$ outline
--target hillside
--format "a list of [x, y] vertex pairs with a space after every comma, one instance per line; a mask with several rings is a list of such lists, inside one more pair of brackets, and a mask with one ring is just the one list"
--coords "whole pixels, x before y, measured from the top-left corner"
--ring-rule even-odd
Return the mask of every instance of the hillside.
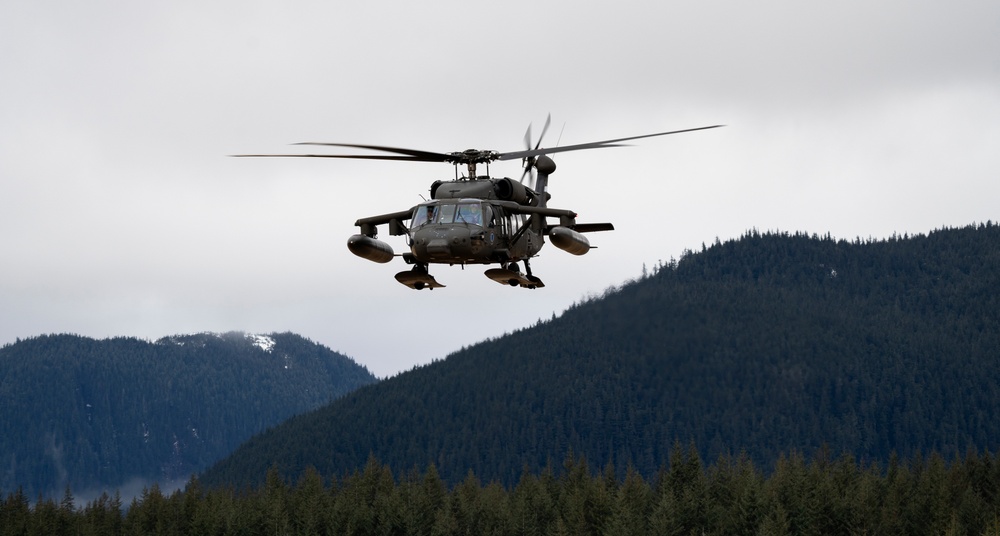
[[232, 333], [174, 336], [151, 342], [130, 338], [98, 340], [72, 335], [41, 336], [0, 347], [0, 490], [23, 488], [28, 498], [40, 493], [61, 496], [67, 484], [75, 491], [116, 488], [133, 480], [144, 482], [183, 479], [221, 458], [249, 437], [294, 415], [324, 405], [352, 390], [375, 381], [372, 374], [348, 358], [294, 334], [251, 335]]
[[472, 470], [483, 481], [515, 482], [525, 467], [536, 471], [570, 452], [587, 457], [593, 467], [631, 465], [649, 478], [666, 462], [674, 442], [694, 442], [706, 459], [743, 449], [764, 468], [772, 465], [782, 451], [812, 452], [821, 446], [884, 464], [894, 451], [903, 457], [935, 450], [950, 456], [971, 447], [995, 450], [1000, 443], [1000, 285], [1000, 227], [988, 224], [885, 240], [849, 241], [799, 234], [749, 232], [739, 239], [713, 245], [662, 266], [646, 277], [571, 308], [558, 318], [472, 347], [357, 392], [319, 410], [295, 418], [251, 440], [203, 475], [205, 484], [258, 483], [271, 465], [291, 479], [309, 465], [334, 477], [363, 466], [370, 453], [398, 472], [434, 464], [444, 480], [458, 483]]

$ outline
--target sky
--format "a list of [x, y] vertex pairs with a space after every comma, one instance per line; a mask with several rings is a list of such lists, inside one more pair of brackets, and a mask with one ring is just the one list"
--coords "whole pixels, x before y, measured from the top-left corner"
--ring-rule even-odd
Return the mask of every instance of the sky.
[[[0, 3], [0, 345], [47, 333], [155, 338], [203, 331], [294, 332], [349, 356], [383, 378], [441, 358], [466, 346], [532, 325], [701, 246], [737, 238], [750, 229], [877, 239], [1000, 220], [1000, 3], [986, 0], [841, 2], [707, 0], [696, 2], [622, 0], [594, 5], [569, 1], [289, 2], [10, 1]], [[576, 210], [580, 221], [615, 223], [616, 231], [589, 235], [596, 249], [579, 258], [548, 245], [531, 265], [547, 287], [535, 290], [505, 287], [484, 277], [485, 266], [431, 267], [444, 289], [415, 291], [398, 284], [392, 275], [409, 267], [400, 260], [381, 265], [353, 256], [345, 246], [357, 218], [408, 209], [428, 194], [429, 183], [455, 175], [449, 164], [313, 159], [229, 159], [230, 154], [289, 152], [295, 142], [363, 143], [450, 153], [468, 148], [520, 151], [528, 124], [538, 133], [550, 112], [553, 124], [542, 146], [566, 145], [722, 123], [725, 128], [639, 140], [626, 147], [559, 153], [548, 206]], [[518, 160], [491, 164], [492, 176], [521, 176]], [[382, 237], [400, 252], [406, 243], [382, 229]]]

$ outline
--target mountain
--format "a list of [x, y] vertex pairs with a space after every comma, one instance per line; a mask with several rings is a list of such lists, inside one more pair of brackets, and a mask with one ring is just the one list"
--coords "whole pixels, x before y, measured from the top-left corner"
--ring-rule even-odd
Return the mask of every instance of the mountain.
[[27, 496], [61, 494], [67, 485], [76, 491], [115, 488], [134, 480], [142, 482], [184, 479], [224, 456], [249, 437], [296, 414], [324, 405], [359, 387], [377, 381], [369, 371], [348, 358], [294, 334], [253, 335], [236, 333], [171, 336], [152, 342], [131, 338], [96, 340], [74, 335], [50, 335], [26, 339], [0, 349], [0, 490], [23, 488]]
[[569, 308], [562, 316], [497, 339], [486, 341], [354, 393], [257, 436], [202, 475], [203, 484], [258, 484], [271, 466], [291, 480], [310, 465], [327, 476], [339, 476], [363, 466], [370, 455], [399, 472], [432, 465], [450, 483], [462, 481], [471, 469], [480, 480], [514, 483], [525, 468], [536, 472], [570, 454], [585, 456], [594, 468], [614, 464], [621, 475], [629, 465], [651, 479], [675, 445], [693, 443], [705, 459], [744, 451], [761, 467], [771, 467], [782, 453], [814, 451], [822, 447], [885, 466], [893, 452], [905, 457], [934, 450], [950, 456], [970, 448], [995, 450], [1000, 443], [1000, 263], [1000, 226], [990, 223], [922, 235], [848, 241], [803, 234], [749, 232], [738, 239], [689, 252], [639, 279]]

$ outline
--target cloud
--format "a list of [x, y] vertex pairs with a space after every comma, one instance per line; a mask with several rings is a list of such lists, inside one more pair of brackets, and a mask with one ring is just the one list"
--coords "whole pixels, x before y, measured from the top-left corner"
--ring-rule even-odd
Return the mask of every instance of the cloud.
[[[629, 1], [586, 7], [566, 2], [443, 2], [430, 6], [401, 2], [337, 6], [322, 2], [140, 5], [16, 3], [0, 7], [0, 68], [5, 74], [0, 110], [0, 242], [0, 342], [60, 330], [95, 336], [134, 335], [150, 338], [190, 331], [294, 331], [350, 354], [384, 376], [561, 311], [578, 299], [639, 274], [642, 267], [753, 228], [879, 237], [998, 218], [990, 200], [997, 198], [1000, 61], [995, 27], [1000, 6], [988, 1], [863, 3], [739, 2], [657, 3]], [[373, 143], [439, 151], [520, 148], [525, 127], [552, 112], [554, 123], [546, 143], [575, 143], [719, 123], [727, 128], [638, 142], [634, 147], [561, 154], [552, 180], [553, 206], [572, 208], [590, 221], [613, 221], [618, 231], [593, 236], [599, 248], [581, 259], [547, 247], [532, 265], [548, 286], [535, 292], [500, 287], [478, 273], [486, 267], [435, 267], [432, 271], [447, 289], [412, 292], [391, 279], [404, 265], [376, 265], [351, 256], [344, 246], [356, 218], [412, 207], [432, 182], [454, 174], [447, 165], [382, 162], [229, 159], [227, 154], [280, 151], [298, 140]], [[519, 176], [517, 162], [491, 165], [493, 175]], [[460, 314], [470, 300], [481, 304], [476, 315]], [[437, 311], [435, 323], [421, 316], [429, 309]]]

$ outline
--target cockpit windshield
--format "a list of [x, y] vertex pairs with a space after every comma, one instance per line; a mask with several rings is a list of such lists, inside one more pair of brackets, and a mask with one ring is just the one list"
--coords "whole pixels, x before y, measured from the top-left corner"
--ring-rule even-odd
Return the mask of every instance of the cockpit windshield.
[[410, 227], [415, 228], [430, 223], [446, 224], [455, 223], [462, 223], [483, 226], [483, 208], [480, 202], [464, 202], [456, 204], [424, 205], [416, 207]]
[[483, 222], [481, 205], [478, 203], [462, 203], [458, 205], [458, 210], [455, 216], [455, 223], [465, 223], [482, 226]]

